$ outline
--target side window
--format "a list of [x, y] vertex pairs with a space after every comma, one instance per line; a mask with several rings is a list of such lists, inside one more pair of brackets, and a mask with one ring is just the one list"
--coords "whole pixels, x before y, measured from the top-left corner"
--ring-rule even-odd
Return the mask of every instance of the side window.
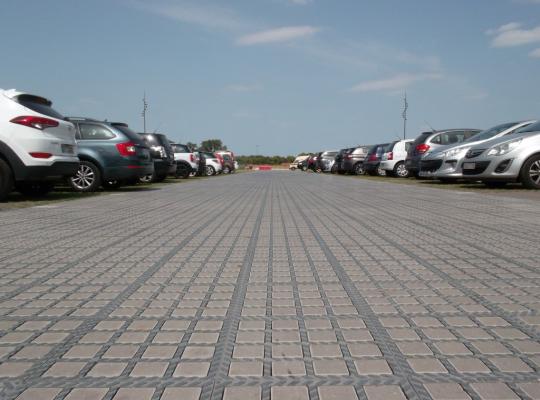
[[408, 152], [412, 145], [412, 142], [405, 142], [405, 151]]
[[100, 125], [94, 124], [80, 123], [79, 128], [80, 136], [82, 140], [107, 140], [111, 139], [115, 137], [114, 133], [108, 129]]
[[472, 137], [478, 133], [477, 131], [465, 131], [464, 136], [464, 140], [466, 140]]
[[437, 135], [431, 139], [431, 143], [437, 144], [441, 144], [441, 137], [442, 135], [440, 134], [438, 135]]

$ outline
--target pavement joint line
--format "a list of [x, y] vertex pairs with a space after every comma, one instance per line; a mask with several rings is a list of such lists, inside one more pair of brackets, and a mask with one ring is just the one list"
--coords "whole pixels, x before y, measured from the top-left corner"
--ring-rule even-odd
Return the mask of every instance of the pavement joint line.
[[[516, 264], [523, 268], [533, 272], [538, 272], [537, 268], [523, 264], [516, 260], [508, 258], [502, 254], [487, 250], [486, 248], [482, 249], [477, 246], [458, 237], [448, 235], [444, 230], [441, 230], [436, 233], [446, 236], [450, 241], [457, 241], [464, 245], [472, 247], [476, 250], [482, 252], [489, 253], [494, 257], [501, 259], [509, 263]], [[377, 201], [373, 201], [369, 203], [363, 202], [365, 205], [389, 214], [393, 214], [397, 218], [401, 218], [409, 221], [410, 222], [427, 229], [436, 229], [439, 227], [435, 226], [431, 227], [424, 224], [418, 220], [413, 220], [408, 217], [407, 213], [401, 214], [396, 214], [393, 210], [398, 208], [389, 207], [382, 210], [380, 206], [377, 205]], [[312, 193], [312, 195], [320, 197], [319, 194], [304, 188], [305, 191]], [[343, 195], [339, 196], [352, 201], [353, 199], [344, 193]], [[482, 226], [481, 229], [488, 229], [498, 233], [501, 231]], [[401, 207], [413, 209], [406, 204], [405, 204], [395, 204]], [[532, 244], [535, 242], [529, 238], [526, 239]], [[358, 198], [354, 201], [358, 202]], [[465, 220], [461, 222], [465, 224]]]
[[[11, 292], [1, 295], [0, 296], [0, 301], [11, 298], [23, 292], [37, 283], [41, 283], [68, 270], [79, 263], [82, 258], [66, 264], [65, 266], [58, 269], [52, 274], [44, 276], [44, 277], [36, 282], [33, 282], [22, 286]], [[99, 248], [94, 251], [82, 257], [85, 258], [90, 257], [93, 255], [98, 254], [103, 250]], [[126, 238], [122, 237], [108, 244], [108, 246], [112, 246], [117, 243], [122, 243]], [[132, 234], [135, 235], [145, 232], [149, 228], [145, 227]], [[186, 211], [188, 211], [199, 208], [200, 204], [189, 207]], [[115, 223], [117, 221], [110, 221], [105, 224], [101, 225], [101, 227]], [[26, 253], [35, 249], [26, 249], [21, 253]], [[161, 220], [154, 223], [157, 225], [162, 222]], [[167, 216], [163, 219], [166, 220]], [[171, 202], [172, 205], [175, 202]], [[151, 210], [147, 211], [150, 212]]]
[[[61, 348], [54, 347], [48, 355], [48, 363], [43, 362], [30, 369], [19, 381], [23, 381], [26, 384], [35, 382], [41, 379], [35, 377], [36, 375], [40, 377], [64, 352], [62, 349], [67, 347], [71, 344], [77, 343], [81, 337], [92, 329], [97, 323], [93, 320], [83, 322], [70, 336], [69, 339], [63, 342]], [[121, 300], [126, 299], [140, 287], [172, 257], [189, 242], [201, 231], [205, 228], [205, 224], [201, 224], [198, 228], [182, 241], [151, 267], [144, 272], [134, 283], [130, 285], [120, 294], [116, 297], [115, 301], [118, 302]], [[102, 310], [94, 319], [98, 320], [107, 316], [112, 311], [114, 306], [113, 302], [109, 302], [108, 306], [104, 307]], [[220, 216], [221, 208], [213, 211], [207, 219], [209, 222], [216, 216]], [[22, 385], [20, 383], [15, 385], [16, 391], [18, 391], [17, 395], [23, 391], [17, 388]], [[235, 197], [241, 198], [241, 195]], [[141, 231], [147, 230], [143, 228]]]
[[[521, 329], [528, 335], [536, 340], [540, 340], [540, 332], [533, 328], [528, 327], [525, 323], [516, 318], [510, 313], [493, 304], [488, 300], [483, 299], [482, 297], [445, 272], [442, 271], [427, 260], [421, 258], [394, 240], [383, 234], [376, 231], [368, 225], [363, 225], [364, 229], [368, 230], [373, 234], [382, 238], [387, 242], [392, 244], [395, 248], [399, 249], [404, 253], [447, 281], [450, 282], [470, 297], [490, 310], [493, 314], [504, 315], [507, 320], [511, 322], [513, 326], [517, 326]], [[354, 220], [358, 220], [356, 216], [350, 214], [345, 211], [342, 211], [343, 214]]]

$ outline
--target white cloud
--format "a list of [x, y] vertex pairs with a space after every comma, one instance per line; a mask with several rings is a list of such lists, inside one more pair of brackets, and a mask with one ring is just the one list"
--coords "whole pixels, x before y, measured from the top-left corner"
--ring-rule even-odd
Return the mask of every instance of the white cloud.
[[486, 32], [489, 36], [494, 36], [492, 43], [492, 47], [514, 47], [533, 43], [540, 42], [540, 25], [531, 29], [523, 29], [521, 23], [511, 22], [513, 23], [506, 24], [494, 30], [490, 30]]
[[529, 53], [529, 56], [533, 58], [540, 58], [540, 48], [538, 48], [534, 50]]
[[292, 26], [290, 27], [283, 27], [254, 33], [242, 36], [237, 39], [236, 44], [246, 46], [251, 45], [273, 43], [289, 41], [300, 38], [312, 36], [318, 32], [319, 28], [308, 26]]
[[443, 76], [439, 73], [422, 73], [416, 74], [406, 73], [402, 73], [389, 78], [377, 80], [366, 81], [354, 86], [347, 91], [352, 92], [360, 92], [381, 91], [386, 92], [406, 89], [408, 87], [417, 82], [431, 80], [441, 79]]
[[185, 2], [174, 4], [136, 1], [133, 4], [138, 8], [160, 16], [181, 22], [200, 26], [207, 29], [230, 31], [236, 31], [250, 28], [249, 24], [229, 9], [224, 7], [203, 5], [193, 3]]

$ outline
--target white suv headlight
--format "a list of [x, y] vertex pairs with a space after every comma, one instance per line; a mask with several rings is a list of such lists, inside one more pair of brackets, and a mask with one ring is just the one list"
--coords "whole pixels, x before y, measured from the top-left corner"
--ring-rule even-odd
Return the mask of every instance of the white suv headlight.
[[510, 152], [516, 148], [521, 144], [522, 140], [523, 139], [519, 139], [511, 141], [510, 141], [491, 148], [487, 153], [488, 156], [498, 156], [506, 154]]
[[450, 149], [444, 153], [445, 158], [450, 158], [455, 157], [461, 154], [465, 154], [470, 148], [471, 147], [461, 147], [459, 148]]

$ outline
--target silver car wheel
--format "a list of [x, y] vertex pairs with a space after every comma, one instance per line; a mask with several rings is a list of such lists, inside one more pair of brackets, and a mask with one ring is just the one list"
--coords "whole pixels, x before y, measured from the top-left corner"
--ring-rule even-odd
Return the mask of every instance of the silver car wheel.
[[95, 175], [93, 170], [89, 166], [81, 164], [75, 176], [71, 178], [72, 184], [77, 188], [83, 190], [88, 188], [92, 186], [95, 181]]
[[153, 176], [151, 173], [150, 175], [146, 175], [140, 178], [140, 181], [144, 183], [151, 183], [152, 181]]
[[386, 176], [386, 170], [384, 170], [379, 167], [378, 169], [377, 167], [377, 174], [380, 176]]
[[531, 179], [536, 185], [540, 185], [540, 160], [538, 160], [531, 164], [531, 165], [529, 169], [529, 175]]
[[206, 174], [207, 176], [211, 176], [215, 174], [215, 169], [211, 166], [206, 166]]
[[399, 177], [406, 177], [409, 175], [409, 171], [407, 169], [404, 164], [399, 164], [397, 167], [396, 172]]

